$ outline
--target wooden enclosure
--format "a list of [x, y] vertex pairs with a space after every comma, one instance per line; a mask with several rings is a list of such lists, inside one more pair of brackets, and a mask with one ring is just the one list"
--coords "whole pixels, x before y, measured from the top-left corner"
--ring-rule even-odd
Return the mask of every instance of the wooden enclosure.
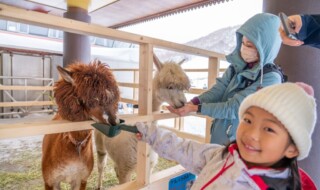
[[[170, 113], [152, 113], [152, 77], [153, 67], [152, 54], [154, 48], [164, 49], [208, 58], [208, 86], [214, 84], [219, 72], [219, 64], [220, 60], [225, 60], [225, 55], [205, 50], [171, 42], [107, 28], [97, 25], [36, 12], [29, 11], [0, 4], [0, 18], [2, 19], [35, 25], [83, 35], [87, 35], [139, 44], [139, 65], [138, 80], [133, 83], [119, 83], [119, 86], [129, 87], [138, 89], [138, 101], [134, 100], [122, 99], [122, 101], [132, 103], [138, 103], [139, 107], [138, 114], [126, 115], [120, 115], [120, 118], [124, 119], [129, 123], [133, 123], [138, 121], [145, 122], [178, 117]], [[20, 137], [81, 130], [88, 129], [92, 129], [90, 124], [94, 121], [77, 122], [59, 121], [51, 121], [41, 122], [6, 124], [0, 124], [0, 139], [13, 138]], [[155, 174], [150, 175], [148, 163], [148, 152], [150, 148], [144, 143], [140, 142], [138, 145], [138, 167], [136, 180], [123, 185], [118, 186], [112, 189], [162, 189], [167, 186], [168, 180], [174, 176], [184, 171], [180, 165]], [[25, 89], [32, 90], [40, 90], [34, 87], [23, 87], [7, 86], [0, 88], [0, 90], [8, 89], [9, 90]], [[203, 140], [195, 135], [189, 135], [175, 130], [182, 137], [192, 138], [201, 141]], [[209, 143], [209, 138], [210, 122], [207, 122], [206, 135], [205, 141]], [[200, 93], [204, 90], [196, 89], [190, 89], [191, 93]], [[0, 106], [9, 106], [5, 103], [1, 103]], [[42, 91], [48, 88], [41, 88]]]

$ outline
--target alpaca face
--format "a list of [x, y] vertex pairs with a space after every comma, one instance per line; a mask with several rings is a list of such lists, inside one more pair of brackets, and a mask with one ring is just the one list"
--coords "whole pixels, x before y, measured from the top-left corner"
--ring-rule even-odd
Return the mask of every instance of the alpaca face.
[[182, 107], [186, 103], [186, 99], [183, 91], [181, 90], [175, 89], [171, 89], [159, 88], [161, 89], [157, 89], [155, 93], [157, 98], [159, 102], [166, 102], [170, 105], [176, 108], [178, 108]]
[[166, 102], [170, 105], [176, 108], [183, 107], [186, 102], [186, 98], [184, 92], [189, 90], [190, 86], [190, 82], [188, 77], [181, 67], [179, 63], [178, 64], [173, 62], [168, 62], [161, 64], [161, 66], [156, 68], [160, 68], [155, 75], [153, 82], [154, 92], [154, 94], [159, 102]]
[[65, 69], [58, 67], [58, 70], [62, 78], [55, 85], [55, 99], [59, 108], [60, 115], [65, 119], [73, 121], [78, 121], [92, 119], [103, 123], [107, 122], [103, 115], [105, 114], [109, 116], [108, 121], [110, 117], [116, 114], [117, 110], [117, 106], [119, 99], [119, 90], [115, 79], [109, 68], [108, 69], [105, 65], [98, 61], [95, 61], [89, 64], [75, 63], [70, 65]]

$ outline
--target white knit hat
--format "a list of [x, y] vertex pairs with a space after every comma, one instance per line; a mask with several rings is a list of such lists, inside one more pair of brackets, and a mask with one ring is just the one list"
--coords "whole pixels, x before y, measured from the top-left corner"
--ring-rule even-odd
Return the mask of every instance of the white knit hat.
[[316, 105], [315, 100], [313, 96], [313, 91], [312, 87], [304, 83], [283, 83], [280, 84], [269, 86], [262, 89], [253, 94], [249, 95], [241, 104], [239, 110], [239, 118], [243, 115], [246, 110], [252, 106], [256, 106], [261, 108], [267, 111], [275, 116], [286, 128], [297, 147], [299, 151], [299, 155], [297, 159], [301, 160], [307, 157], [311, 148], [312, 143], [311, 136], [313, 132], [315, 126], [317, 114], [316, 113]]

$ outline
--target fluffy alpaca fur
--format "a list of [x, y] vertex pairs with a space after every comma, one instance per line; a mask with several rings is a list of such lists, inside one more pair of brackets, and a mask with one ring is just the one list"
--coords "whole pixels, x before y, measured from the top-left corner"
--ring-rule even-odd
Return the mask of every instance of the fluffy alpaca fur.
[[183, 106], [185, 104], [186, 100], [184, 93], [186, 91], [191, 87], [189, 78], [183, 70], [181, 66], [184, 60], [178, 63], [172, 61], [168, 61], [162, 64], [159, 59], [154, 55], [153, 59], [157, 69], [153, 81], [153, 98], [153, 105], [154, 110], [157, 110], [162, 102], [167, 102], [168, 104], [178, 108]]
[[[112, 138], [107, 137], [98, 131], [95, 131], [95, 136], [98, 159], [98, 165], [99, 177], [97, 187], [99, 190], [102, 185], [103, 173], [106, 162], [106, 157], [107, 153], [115, 163], [115, 170], [120, 184], [125, 183], [131, 180], [131, 174], [135, 171], [137, 163], [137, 139], [135, 134], [130, 133], [123, 131], [119, 135]], [[153, 80], [153, 111], [158, 111], [161, 103], [165, 101], [176, 107], [181, 107], [186, 101], [183, 91], [190, 89], [190, 82], [180, 65], [183, 62], [177, 63], [179, 64], [173, 62], [161, 63], [158, 58], [154, 55], [153, 59], [158, 71], [157, 72]], [[150, 168], [153, 168], [157, 164], [158, 156], [155, 152], [151, 151], [150, 154]]]
[[[102, 123], [107, 123], [116, 124], [116, 115], [120, 96], [118, 87], [113, 75], [108, 67], [97, 60], [89, 64], [75, 63], [70, 65], [65, 69], [58, 67], [58, 70], [62, 78], [55, 83], [54, 90], [55, 100], [58, 106], [58, 111], [53, 120], [85, 121], [93, 118]], [[42, 172], [46, 190], [56, 189], [60, 189], [60, 182], [65, 182], [70, 183], [73, 190], [85, 190], [86, 186], [87, 180], [93, 168], [93, 161], [92, 130], [79, 131], [45, 135], [43, 140], [42, 153]], [[108, 122], [103, 117], [104, 113], [108, 115]]]

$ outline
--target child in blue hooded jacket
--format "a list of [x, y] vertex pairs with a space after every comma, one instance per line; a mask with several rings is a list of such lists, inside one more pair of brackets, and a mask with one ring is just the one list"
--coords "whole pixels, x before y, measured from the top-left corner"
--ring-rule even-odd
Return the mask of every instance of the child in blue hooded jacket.
[[275, 70], [265, 73], [262, 71], [275, 66], [274, 61], [278, 54], [281, 44], [281, 39], [278, 30], [280, 26], [280, 21], [277, 15], [266, 13], [261, 13], [252, 17], [239, 28], [236, 33], [236, 38], [237, 44], [235, 50], [230, 54], [226, 56], [226, 60], [231, 64], [221, 78], [217, 78], [216, 83], [209, 90], [194, 98], [184, 106], [178, 109], [168, 106], [168, 110], [173, 113], [183, 116], [191, 112], [196, 112], [214, 118], [211, 129], [211, 143], [220, 144], [226, 144], [231, 141], [235, 140], [237, 127], [239, 123], [238, 110], [241, 103], [245, 97], [255, 92], [261, 88], [282, 82], [282, 75]]

